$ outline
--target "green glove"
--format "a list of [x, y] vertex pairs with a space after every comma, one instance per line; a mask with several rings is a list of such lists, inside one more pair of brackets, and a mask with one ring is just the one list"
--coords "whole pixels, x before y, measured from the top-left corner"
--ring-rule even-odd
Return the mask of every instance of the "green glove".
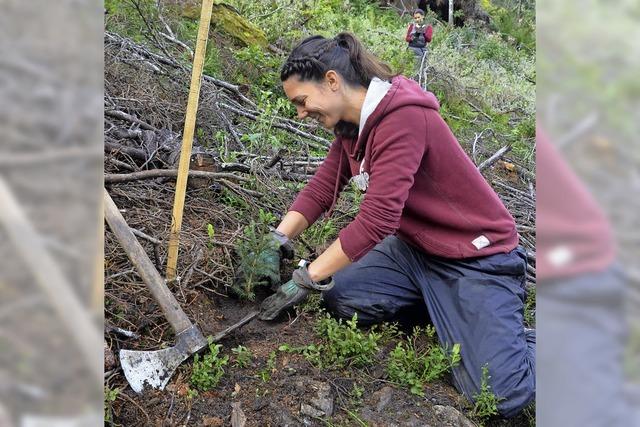
[[261, 312], [259, 316], [260, 320], [273, 320], [284, 310], [297, 305], [305, 300], [312, 290], [322, 291], [331, 289], [334, 283], [330, 278], [325, 280], [320, 283], [311, 280], [307, 268], [307, 263], [303, 261], [301, 267], [293, 272], [292, 279], [279, 287], [276, 293], [265, 299], [261, 305]]
[[272, 320], [278, 316], [283, 310], [294, 306], [304, 301], [307, 297], [310, 291], [309, 289], [301, 287], [292, 279], [279, 287], [276, 293], [265, 299], [261, 305], [261, 312], [259, 316], [260, 320]]

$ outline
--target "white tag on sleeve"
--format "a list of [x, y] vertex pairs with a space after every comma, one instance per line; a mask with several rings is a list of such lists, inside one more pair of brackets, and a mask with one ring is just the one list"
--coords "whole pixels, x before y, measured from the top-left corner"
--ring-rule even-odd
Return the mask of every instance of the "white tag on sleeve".
[[471, 243], [477, 248], [475, 249], [480, 250], [490, 245], [490, 242], [486, 236], [482, 235], [481, 235], [474, 239]]

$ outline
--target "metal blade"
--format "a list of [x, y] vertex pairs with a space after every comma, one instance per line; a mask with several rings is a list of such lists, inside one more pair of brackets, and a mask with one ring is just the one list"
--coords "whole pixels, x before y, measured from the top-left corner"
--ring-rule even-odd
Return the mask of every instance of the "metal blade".
[[154, 351], [142, 351], [120, 350], [119, 354], [121, 366], [129, 384], [135, 392], [140, 393], [144, 390], [145, 385], [162, 390], [166, 385], [179, 365], [190, 356], [207, 345], [207, 341], [195, 325], [176, 336], [176, 346]]
[[175, 370], [183, 361], [189, 357], [191, 353], [186, 352], [182, 352], [175, 347], [171, 347], [166, 349], [154, 351], [141, 351], [121, 350], [119, 354], [120, 358], [120, 362], [124, 373], [131, 387], [135, 392], [140, 393], [143, 391], [145, 384], [153, 388], [162, 390], [166, 385], [172, 376]]

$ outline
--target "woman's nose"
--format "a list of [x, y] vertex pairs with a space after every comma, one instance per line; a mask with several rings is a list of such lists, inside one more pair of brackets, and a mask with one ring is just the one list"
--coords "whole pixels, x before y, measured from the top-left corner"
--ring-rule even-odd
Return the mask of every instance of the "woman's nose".
[[297, 106], [297, 111], [298, 119], [302, 120], [303, 119], [307, 117], [308, 113], [304, 108], [298, 107]]

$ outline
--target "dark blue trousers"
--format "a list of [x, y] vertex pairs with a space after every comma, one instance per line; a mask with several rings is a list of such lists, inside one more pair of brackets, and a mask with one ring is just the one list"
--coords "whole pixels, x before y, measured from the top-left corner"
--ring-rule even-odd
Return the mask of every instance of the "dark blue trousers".
[[335, 287], [322, 295], [329, 312], [341, 318], [350, 318], [357, 312], [359, 324], [366, 325], [383, 322], [413, 322], [430, 319], [435, 328], [441, 344], [450, 347], [459, 342], [461, 348], [461, 362], [453, 371], [454, 385], [470, 400], [480, 392], [482, 365], [488, 364], [490, 378], [489, 383], [494, 394], [503, 399], [498, 405], [499, 412], [506, 417], [514, 416], [535, 398], [535, 331], [525, 331], [523, 321], [525, 293], [524, 288], [526, 269], [525, 255], [520, 248], [509, 253], [471, 259], [453, 260], [428, 255], [394, 236], [389, 236], [360, 260], [334, 275]]

